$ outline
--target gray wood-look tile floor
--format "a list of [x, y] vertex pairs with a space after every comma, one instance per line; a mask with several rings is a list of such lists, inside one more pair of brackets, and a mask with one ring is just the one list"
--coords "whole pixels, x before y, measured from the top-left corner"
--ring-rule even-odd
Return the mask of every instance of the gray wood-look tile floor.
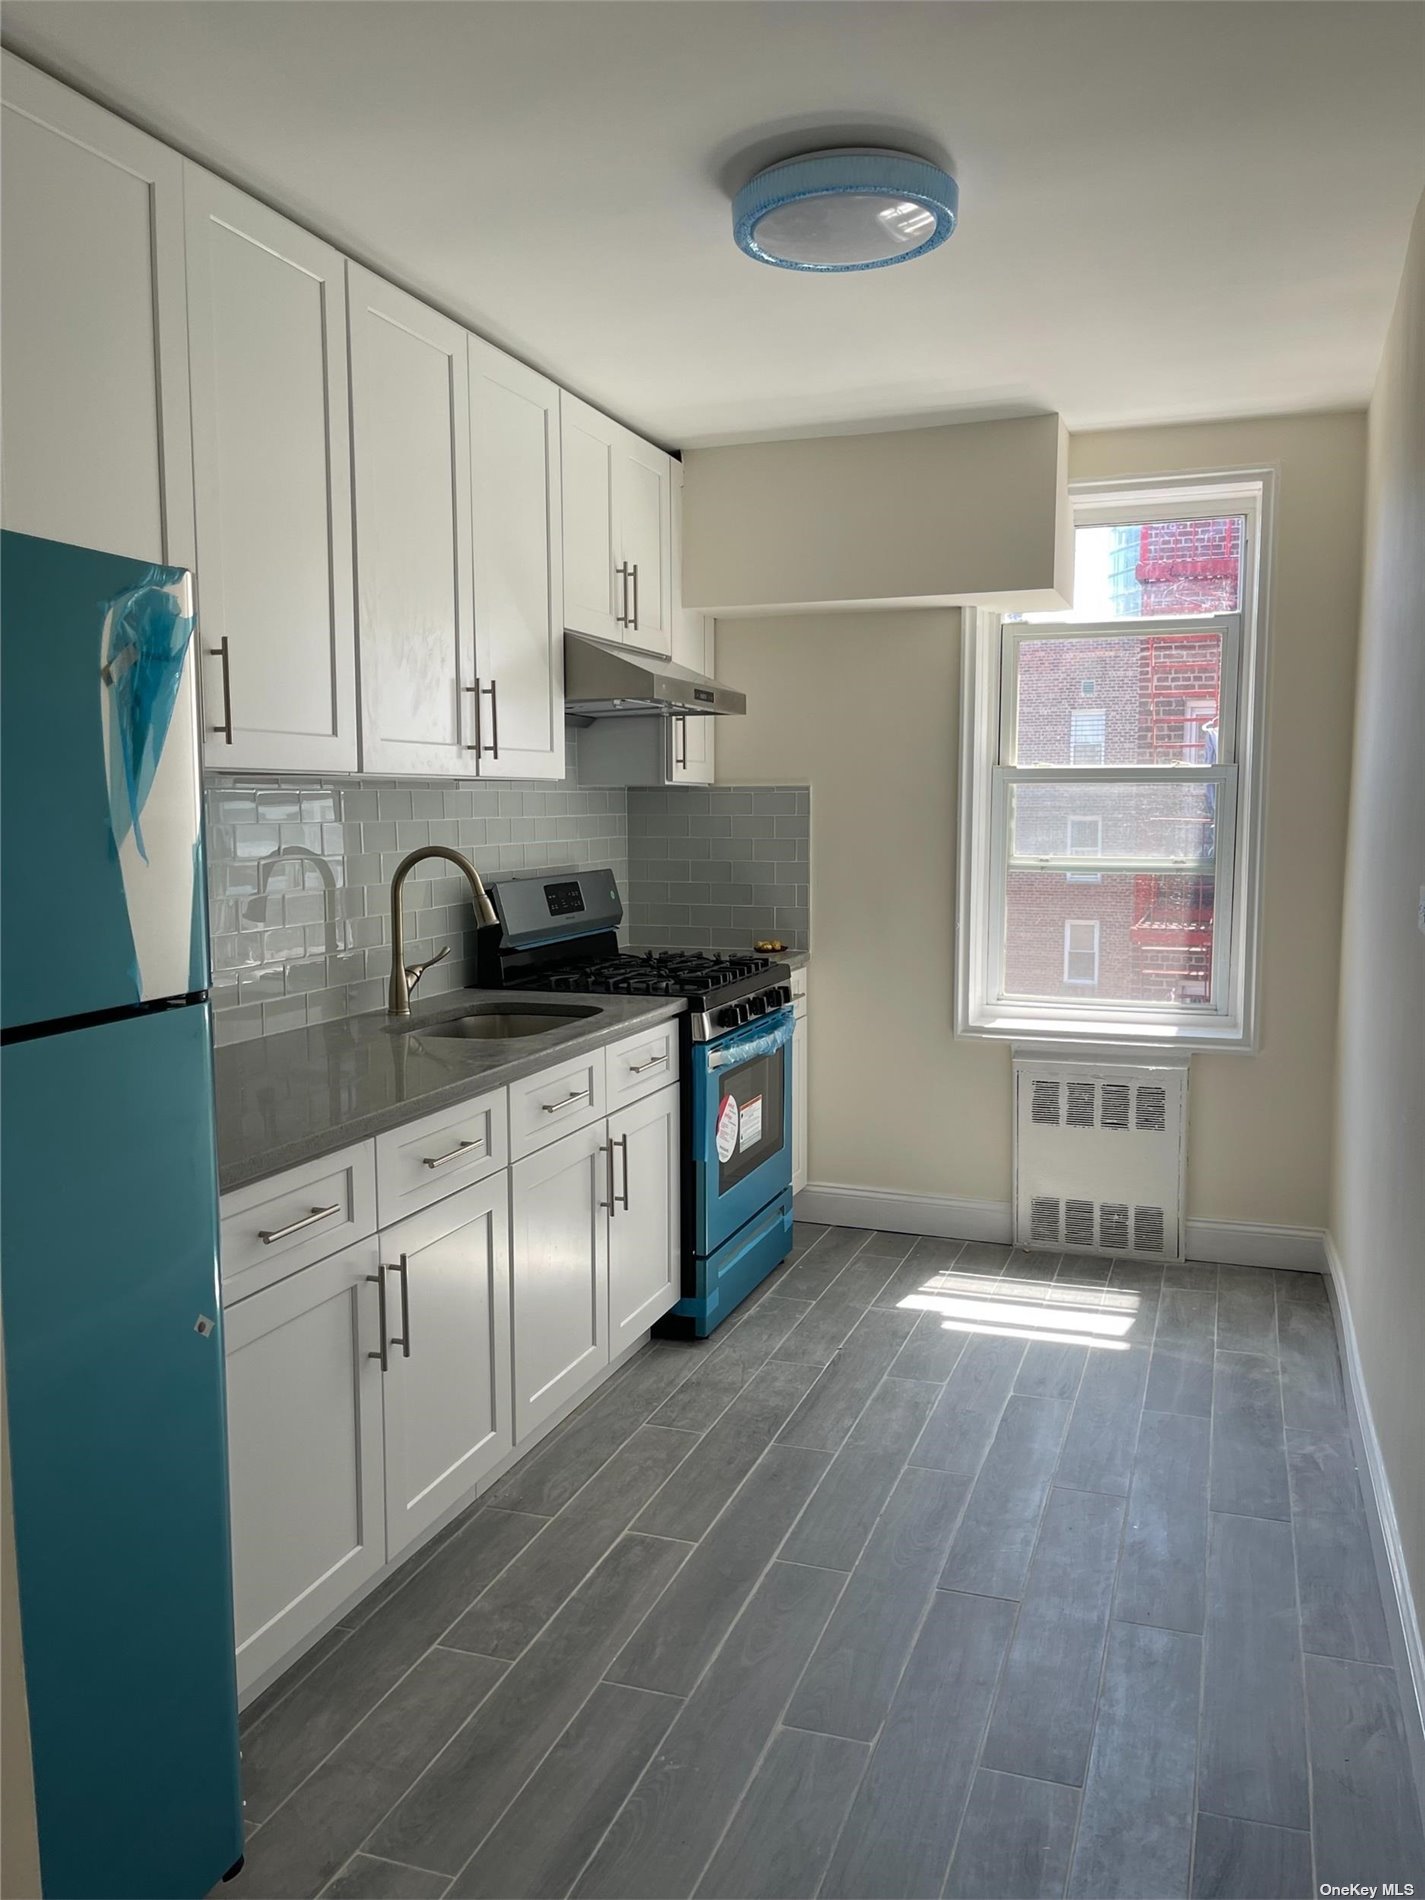
[[652, 1345], [270, 1690], [243, 1718], [248, 1864], [225, 1894], [239, 1896], [656, 1896], [830, 1896], [1032, 1900], [1036, 1896], [1310, 1896], [1321, 1883], [1425, 1882], [1425, 1842], [1344, 1401], [1331, 1309], [1318, 1276], [1210, 1266], [1156, 1269], [845, 1229], [799, 1228], [794, 1255], [710, 1342]]

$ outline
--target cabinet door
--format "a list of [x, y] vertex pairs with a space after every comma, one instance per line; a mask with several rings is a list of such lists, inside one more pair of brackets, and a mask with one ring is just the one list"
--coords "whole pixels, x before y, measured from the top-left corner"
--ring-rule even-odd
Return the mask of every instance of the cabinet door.
[[382, 1472], [382, 1399], [375, 1277], [381, 1259], [374, 1239], [316, 1263], [228, 1308], [225, 1315], [228, 1428], [238, 1679], [244, 1689], [281, 1659], [382, 1567], [386, 1556]]
[[[715, 676], [715, 641], [713, 617], [685, 608], [682, 603], [683, 466], [677, 461], [671, 462], [672, 588], [672, 660], [706, 676]], [[668, 779], [674, 783], [712, 783], [714, 778], [714, 736], [717, 718], [677, 715], [668, 720]]]
[[193, 566], [191, 461], [184, 282], [182, 161], [175, 153], [15, 58], [6, 56], [3, 80], [3, 386], [3, 522], [8, 529], [156, 562]]
[[512, 1447], [510, 1379], [509, 1176], [500, 1172], [381, 1233], [380, 1246], [386, 1283], [387, 1363], [385, 1386], [386, 1521], [388, 1557], [396, 1554], [473, 1488]]
[[565, 391], [560, 396], [562, 481], [563, 623], [566, 628], [617, 642], [623, 640], [623, 595], [614, 570], [621, 557], [615, 554], [614, 501], [614, 462], [617, 425]]
[[794, 1192], [799, 1192], [808, 1184], [808, 1111], [809, 1105], [807, 1051], [808, 1044], [807, 1017], [802, 1009], [796, 1015], [792, 1047], [793, 1139], [792, 1183]]
[[609, 1313], [610, 1357], [617, 1356], [670, 1308], [680, 1296], [680, 1123], [679, 1088], [667, 1087], [610, 1117], [608, 1128], [613, 1149], [611, 1170], [613, 1189], [609, 1226]]
[[518, 1161], [512, 1169], [512, 1294], [515, 1443], [561, 1408], [608, 1360], [608, 1162], [606, 1125], [602, 1120]]
[[466, 334], [458, 325], [353, 263], [347, 265], [360, 685], [362, 768], [369, 772], [472, 776], [476, 770]]
[[[333, 249], [200, 168], [185, 166], [188, 298], [199, 613], [204, 656], [205, 762], [218, 769], [354, 770], [357, 752], [344, 262]], [[227, 641], [228, 701], [219, 655]]]
[[482, 777], [561, 779], [564, 773], [563, 602], [559, 392], [554, 384], [478, 338], [468, 338], [470, 436], [472, 465], [476, 666], [478, 694], [479, 773]]
[[672, 651], [670, 458], [663, 452], [620, 428], [614, 462], [614, 505], [618, 559], [629, 570], [624, 642], [631, 647], [668, 658]]

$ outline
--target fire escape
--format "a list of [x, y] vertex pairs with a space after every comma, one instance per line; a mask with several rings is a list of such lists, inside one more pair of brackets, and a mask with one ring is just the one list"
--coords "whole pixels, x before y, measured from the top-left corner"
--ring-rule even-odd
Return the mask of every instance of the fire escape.
[[[1214, 879], [1207, 877], [1167, 873], [1135, 876], [1130, 934], [1139, 975], [1139, 994], [1178, 1002], [1209, 1001], [1211, 988]], [[1146, 763], [1210, 763], [1209, 727], [1215, 731], [1218, 707], [1219, 652], [1216, 635], [1186, 636], [1181, 633], [1143, 641], [1140, 663], [1140, 758]]]

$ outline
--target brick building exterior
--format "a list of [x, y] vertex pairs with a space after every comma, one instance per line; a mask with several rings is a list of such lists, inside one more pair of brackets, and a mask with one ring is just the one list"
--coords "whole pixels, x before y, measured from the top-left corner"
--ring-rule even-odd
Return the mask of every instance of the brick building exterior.
[[[1095, 873], [1087, 861], [1083, 873], [1015, 871], [1008, 878], [1005, 986], [1010, 995], [1180, 1003], [1210, 1001], [1213, 880], [1178, 874]], [[1220, 642], [1214, 633], [1179, 633], [1139, 640], [1067, 638], [1022, 641], [1020, 651], [1017, 757], [1023, 765], [1214, 763], [1220, 695]], [[1023, 856], [1209, 856], [1213, 845], [1214, 788], [1202, 786], [1097, 787], [1019, 787], [1014, 817], [1016, 854]], [[1235, 611], [1239, 604], [1243, 522], [1231, 517], [1149, 524], [1115, 529], [1109, 554], [1111, 594], [1119, 616], [1148, 618]]]

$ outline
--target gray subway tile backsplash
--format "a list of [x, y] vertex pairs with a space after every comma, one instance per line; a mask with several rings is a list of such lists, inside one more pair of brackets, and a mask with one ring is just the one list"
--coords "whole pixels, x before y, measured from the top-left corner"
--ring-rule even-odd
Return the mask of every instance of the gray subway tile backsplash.
[[653, 947], [688, 948], [741, 947], [772, 933], [797, 950], [809, 949], [810, 791], [803, 786], [634, 789], [627, 794], [629, 875], [626, 926], [628, 939]]
[[[358, 779], [278, 784], [219, 775], [205, 784], [215, 1036], [221, 1045], [382, 1008], [390, 969], [389, 890], [395, 867], [409, 849], [434, 842], [469, 853], [483, 876], [567, 866], [611, 866], [625, 897], [625, 939], [653, 947], [732, 947], [773, 931], [796, 949], [808, 948], [810, 804], [806, 787], [584, 790], [572, 778], [557, 784], [413, 783]], [[406, 888], [407, 961], [423, 960], [449, 941], [453, 954], [424, 977], [420, 994], [441, 994], [473, 982], [474, 920], [463, 878], [434, 860], [409, 878]]]

